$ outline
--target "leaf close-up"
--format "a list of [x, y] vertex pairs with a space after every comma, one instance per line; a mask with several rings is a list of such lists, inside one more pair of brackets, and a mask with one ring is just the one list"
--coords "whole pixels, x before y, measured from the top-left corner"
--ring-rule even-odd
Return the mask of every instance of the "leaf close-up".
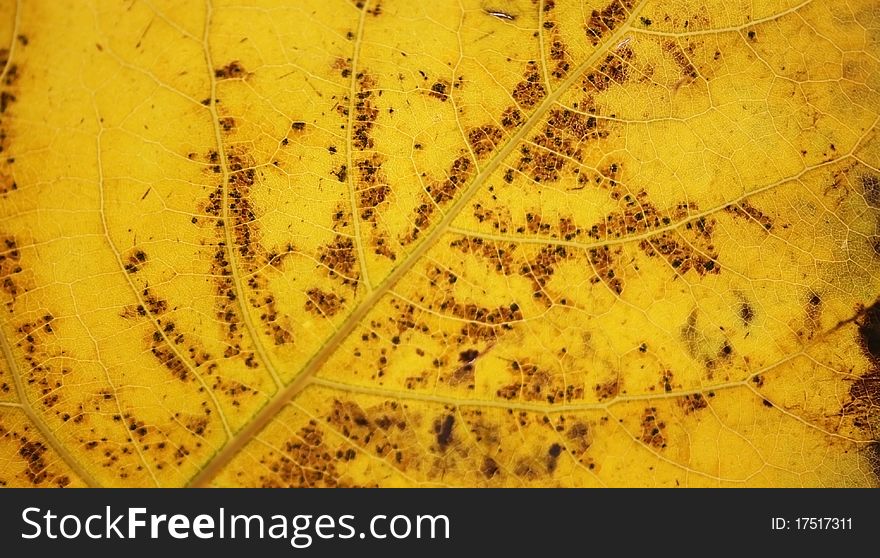
[[429, 487], [863, 487], [880, 485], [880, 7], [875, 0], [458, 0], [316, 0], [233, 2], [0, 0], [0, 486]]

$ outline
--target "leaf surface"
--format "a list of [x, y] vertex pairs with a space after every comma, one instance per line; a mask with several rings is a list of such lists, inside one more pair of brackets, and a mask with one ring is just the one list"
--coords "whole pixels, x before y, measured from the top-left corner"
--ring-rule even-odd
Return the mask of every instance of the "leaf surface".
[[0, 362], [0, 485], [36, 486], [876, 486], [880, 480], [880, 151], [876, 133], [880, 109], [880, 14], [872, 0], [666, 1], [464, 0], [453, 4], [392, 0], [264, 2], [3, 2], [0, 6], [0, 303], [3, 358]]

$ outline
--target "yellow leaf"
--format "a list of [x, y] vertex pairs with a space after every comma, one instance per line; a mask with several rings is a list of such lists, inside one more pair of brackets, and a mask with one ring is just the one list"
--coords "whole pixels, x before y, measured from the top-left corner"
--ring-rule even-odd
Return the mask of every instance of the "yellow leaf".
[[873, 0], [822, 1], [517, 0], [434, 3], [409, 0], [206, 2], [1, 1], [0, 6], [0, 303], [3, 359], [0, 365], [0, 484], [32, 486], [873, 486], [880, 483], [880, 247], [880, 15]]

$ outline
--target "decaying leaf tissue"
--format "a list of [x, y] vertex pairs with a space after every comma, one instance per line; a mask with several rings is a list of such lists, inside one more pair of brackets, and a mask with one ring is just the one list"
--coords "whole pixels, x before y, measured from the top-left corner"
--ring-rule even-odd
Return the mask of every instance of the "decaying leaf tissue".
[[0, 19], [0, 486], [765, 486], [877, 486], [880, 481], [880, 16], [874, 0], [820, 1], [525, 0], [434, 3], [409, 0], [97, 3], [1, 0]]

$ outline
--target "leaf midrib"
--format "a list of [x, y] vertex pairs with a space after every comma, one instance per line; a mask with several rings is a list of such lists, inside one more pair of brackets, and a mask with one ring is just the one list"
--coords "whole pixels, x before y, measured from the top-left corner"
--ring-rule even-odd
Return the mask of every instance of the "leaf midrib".
[[[282, 389], [219, 451], [209, 460], [204, 468], [188, 482], [188, 486], [206, 486], [224, 466], [230, 462], [237, 453], [279, 413], [281, 409], [308, 385], [312, 377], [360, 323], [362, 319], [421, 258], [447, 232], [450, 225], [483, 184], [531, 131], [549, 109], [574, 83], [583, 78], [583, 73], [609, 52], [609, 45], [614, 45], [630, 28], [635, 16], [648, 0], [640, 0], [631, 10], [626, 21], [610, 35], [603, 46], [595, 51], [573, 70], [570, 74], [555, 90], [549, 91], [523, 125], [478, 173], [439, 222], [404, 260], [377, 286], [362, 301], [335, 332], [320, 348], [291, 383]], [[363, 39], [359, 36], [355, 40], [359, 42]]]

